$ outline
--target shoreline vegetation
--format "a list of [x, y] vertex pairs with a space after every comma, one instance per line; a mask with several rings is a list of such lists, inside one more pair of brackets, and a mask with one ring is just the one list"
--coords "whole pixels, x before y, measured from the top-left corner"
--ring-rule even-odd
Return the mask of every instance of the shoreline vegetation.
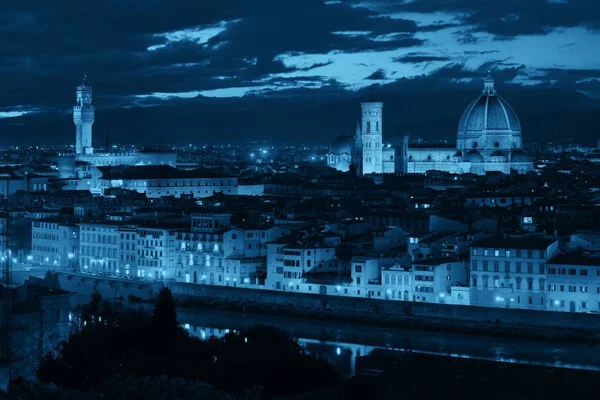
[[[266, 307], [260, 304], [213, 301], [206, 299], [174, 299], [169, 288], [163, 288], [156, 299], [148, 300], [130, 297], [129, 302], [104, 300], [98, 291], [93, 292], [89, 303], [79, 305], [74, 313], [70, 338], [44, 356], [37, 371], [39, 382], [11, 381], [8, 394], [0, 393], [0, 398], [19, 400], [217, 400], [262, 400], [373, 399], [400, 398], [410, 400], [450, 397], [477, 398], [490, 387], [498, 387], [499, 398], [516, 398], [545, 399], [555, 393], [578, 394], [578, 398], [587, 398], [580, 393], [598, 393], [600, 374], [594, 371], [562, 370], [553, 367], [513, 365], [494, 362], [385, 350], [377, 350], [356, 360], [357, 375], [344, 379], [331, 363], [318, 355], [307, 353], [287, 331], [266, 325], [258, 325], [227, 333], [223, 337], [202, 339], [190, 335], [179, 323], [177, 309], [183, 314], [186, 308], [217, 308], [250, 313], [284, 312], [288, 315], [314, 318], [320, 316], [299, 312], [295, 315], [282, 307]], [[440, 384], [431, 385], [432, 378]], [[411, 320], [412, 328], [419, 326]]]
[[[375, 313], [369, 316], [360, 314], [332, 312], [325, 308], [320, 310], [308, 310], [295, 307], [291, 304], [285, 306], [253, 302], [182, 296], [175, 299], [177, 307], [192, 309], [212, 309], [264, 315], [280, 316], [363, 325], [418, 331], [437, 332], [481, 336], [521, 339], [554, 342], [571, 342], [589, 344], [600, 344], [600, 332], [590, 329], [536, 327], [520, 324], [507, 324], [496, 321], [474, 322], [426, 317], [407, 316], [403, 317], [393, 316]], [[154, 300], [143, 300], [134, 296], [130, 296], [129, 303], [148, 303]]]
[[11, 381], [8, 394], [0, 393], [0, 399], [39, 400], [99, 400], [103, 399], [128, 400], [222, 399], [237, 400], [258, 400], [338, 389], [345, 382], [332, 364], [320, 356], [306, 352], [294, 337], [284, 331], [270, 326], [256, 326], [240, 331], [230, 332], [219, 338], [212, 336], [204, 340], [190, 335], [179, 323], [175, 303], [169, 288], [162, 288], [152, 307], [135, 309], [103, 298], [97, 290], [93, 292], [89, 303], [78, 306], [72, 314], [70, 339], [44, 354], [36, 372], [39, 382], [29, 382], [22, 379]]

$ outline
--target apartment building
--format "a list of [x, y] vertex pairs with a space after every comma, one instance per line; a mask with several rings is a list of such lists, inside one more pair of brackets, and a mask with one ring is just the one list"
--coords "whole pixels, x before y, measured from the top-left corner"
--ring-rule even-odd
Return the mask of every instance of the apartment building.
[[79, 228], [71, 218], [56, 216], [32, 221], [32, 236], [31, 261], [38, 264], [56, 267], [70, 267], [75, 268], [77, 265], [79, 249]]
[[583, 312], [600, 312], [600, 257], [587, 256], [582, 254], [571, 256], [561, 254], [548, 261], [547, 267], [547, 309], [554, 311]]
[[470, 256], [470, 268], [471, 300], [472, 305], [540, 310], [547, 310], [547, 262], [559, 253], [558, 240], [535, 237], [524, 236], [522, 237], [492, 237], [483, 239], [472, 244]]

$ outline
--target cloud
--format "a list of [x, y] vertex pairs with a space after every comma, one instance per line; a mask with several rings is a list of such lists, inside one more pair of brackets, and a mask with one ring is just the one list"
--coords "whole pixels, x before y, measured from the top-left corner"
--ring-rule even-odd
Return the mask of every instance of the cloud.
[[450, 57], [442, 56], [436, 56], [423, 53], [410, 53], [403, 56], [395, 58], [394, 59], [395, 62], [404, 63], [418, 63], [435, 62], [450, 61]]
[[363, 79], [370, 80], [385, 80], [386, 78], [386, 74], [384, 70], [382, 69], [378, 69], [378, 70], [374, 72], [368, 76]]
[[595, 0], [571, 0], [567, 1], [529, 0], [525, 1], [519, 0], [488, 1], [472, 0], [449, 1], [445, 0], [418, 0], [399, 2], [391, 0], [369, 0], [370, 9], [378, 10], [383, 13], [396, 13], [403, 12], [424, 13], [443, 12], [458, 15], [463, 25], [471, 26], [474, 31], [486, 32], [505, 39], [514, 37], [518, 35], [530, 35], [543, 34], [557, 28], [569, 28], [582, 26], [594, 30], [600, 30], [600, 3]]

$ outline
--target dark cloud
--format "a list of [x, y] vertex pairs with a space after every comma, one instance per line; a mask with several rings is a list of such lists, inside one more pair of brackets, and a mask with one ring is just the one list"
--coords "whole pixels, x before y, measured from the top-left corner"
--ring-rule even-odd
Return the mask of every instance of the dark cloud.
[[[595, 30], [600, 29], [600, 3], [596, 0], [570, 0], [562, 2], [556, 2], [545, 0], [514, 0], [492, 1], [470, 0], [419, 0], [400, 2], [393, 0], [371, 0], [370, 7], [385, 12], [447, 12], [461, 15], [462, 23], [473, 27], [473, 31], [484, 31], [496, 35], [500, 38], [510, 38], [517, 35], [530, 34], [544, 34], [555, 28], [583, 26]], [[468, 34], [464, 40], [471, 40]]]
[[368, 76], [363, 79], [370, 80], [382, 80], [386, 79], [386, 75], [384, 70], [382, 69], [378, 69], [378, 70], [374, 72]]
[[410, 53], [400, 57], [395, 58], [394, 61], [402, 63], [421, 63], [441, 61], [450, 61], [449, 57], [442, 56], [438, 56], [430, 55], [422, 53]]
[[[345, 4], [326, 5], [322, 0], [304, 0], [295, 7], [286, 2], [274, 0], [222, 0], [214, 2], [203, 1], [115, 0], [87, 3], [71, 0], [52, 2], [39, 0], [6, 3], [0, 16], [0, 55], [3, 59], [0, 80], [4, 93], [0, 98], [0, 106], [36, 103], [42, 107], [65, 106], [72, 104], [72, 89], [85, 71], [97, 89], [98, 100], [105, 96], [122, 96], [158, 92], [180, 92], [238, 86], [253, 86], [274, 74], [295, 71], [284, 65], [278, 56], [288, 53], [324, 54], [331, 51], [354, 52], [387, 50], [421, 45], [424, 41], [413, 37], [420, 30], [415, 21], [391, 18], [366, 9], [349, 7]], [[169, 42], [158, 34], [186, 30], [210, 29], [219, 26], [227, 28], [201, 45], [192, 39]], [[369, 33], [353, 36], [342, 33], [358, 29]], [[299, 68], [305, 72], [326, 64]], [[219, 82], [213, 78], [222, 76], [230, 78]], [[156, 46], [156, 51], [147, 51], [150, 46]]]

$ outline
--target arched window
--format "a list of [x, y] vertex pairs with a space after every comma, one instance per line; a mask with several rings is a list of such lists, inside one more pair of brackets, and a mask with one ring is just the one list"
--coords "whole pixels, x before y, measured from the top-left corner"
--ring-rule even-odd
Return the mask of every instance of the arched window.
[[385, 284], [388, 285], [390, 284], [390, 278], [389, 274], [386, 274], [384, 280], [385, 278]]
[[366, 131], [369, 132], [370, 132], [370, 121], [367, 121], [366, 126]]
[[409, 278], [408, 276], [404, 276], [404, 285], [408, 286], [409, 284]]
[[488, 287], [488, 276], [484, 276], [483, 279], [483, 287], [486, 288]]
[[393, 274], [391, 276], [391, 285], [396, 285], [396, 276], [397, 275]]
[[376, 131], [379, 131], [379, 121], [376, 121]]

